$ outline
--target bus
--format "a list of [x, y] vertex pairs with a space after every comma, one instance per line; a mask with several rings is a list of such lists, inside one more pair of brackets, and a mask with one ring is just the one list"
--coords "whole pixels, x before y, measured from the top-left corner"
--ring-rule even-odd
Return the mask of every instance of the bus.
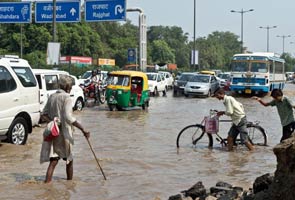
[[235, 92], [239, 94], [260, 94], [267, 93], [275, 88], [279, 89], [283, 89], [285, 85], [286, 80], [284, 70], [284, 65], [285, 61], [276, 54], [267, 52], [268, 53], [260, 52], [262, 53], [235, 54], [231, 61], [231, 75], [230, 90]]

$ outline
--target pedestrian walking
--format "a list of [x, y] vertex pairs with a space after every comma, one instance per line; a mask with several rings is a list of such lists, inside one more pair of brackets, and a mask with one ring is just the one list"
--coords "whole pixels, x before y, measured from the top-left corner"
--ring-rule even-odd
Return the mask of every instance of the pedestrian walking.
[[70, 92], [72, 88], [72, 81], [71, 76], [61, 75], [59, 81], [59, 85], [60, 89], [55, 93], [50, 96], [46, 104], [42, 114], [41, 118], [48, 123], [58, 118], [60, 122], [60, 124], [57, 129], [59, 129], [59, 135], [50, 140], [44, 136], [44, 142], [43, 140], [40, 156], [40, 163], [49, 162], [49, 165], [47, 170], [46, 175], [45, 183], [50, 183], [56, 166], [57, 166], [59, 160], [62, 159], [66, 161], [66, 168], [67, 180], [72, 180], [73, 176], [73, 159], [72, 150], [74, 142], [73, 134], [73, 130], [74, 126], [81, 130], [84, 135], [87, 139], [90, 137], [90, 132], [84, 129], [82, 125], [75, 118], [72, 113], [72, 104], [70, 96]]
[[247, 120], [246, 115], [244, 111], [243, 105], [234, 98], [234, 97], [226, 95], [224, 90], [220, 88], [215, 92], [214, 96], [218, 99], [223, 101], [225, 107], [225, 111], [220, 111], [216, 114], [219, 116], [224, 115], [231, 117], [232, 121], [232, 125], [228, 133], [227, 142], [227, 146], [229, 151], [232, 151], [235, 140], [237, 138], [238, 134], [240, 134], [240, 138], [242, 143], [246, 145], [246, 146], [250, 151], [255, 149], [251, 143], [250, 143], [248, 135], [247, 126]]
[[258, 102], [264, 106], [276, 106], [280, 119], [282, 127], [283, 132], [280, 141], [281, 142], [291, 136], [295, 128], [295, 122], [293, 112], [293, 108], [295, 108], [295, 106], [293, 102], [286, 96], [284, 96], [282, 90], [278, 89], [273, 89], [270, 96], [274, 99], [272, 101], [268, 102], [263, 101], [261, 98], [255, 96], [252, 98], [258, 101]]

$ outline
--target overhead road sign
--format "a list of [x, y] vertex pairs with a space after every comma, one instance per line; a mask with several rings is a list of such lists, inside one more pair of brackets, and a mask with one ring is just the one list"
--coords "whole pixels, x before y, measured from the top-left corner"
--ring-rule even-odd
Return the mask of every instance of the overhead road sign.
[[125, 21], [126, 19], [126, 0], [86, 0], [85, 3], [85, 21], [87, 22], [108, 21]]
[[29, 2], [1, 2], [0, 5], [0, 23], [30, 23], [31, 21], [31, 3]]
[[[56, 4], [56, 22], [80, 22], [80, 2], [78, 1], [64, 1], [66, 2], [57, 1]], [[53, 19], [53, 3], [52, 1], [50, 2], [36, 2], [35, 5], [35, 22], [38, 23], [52, 23]]]

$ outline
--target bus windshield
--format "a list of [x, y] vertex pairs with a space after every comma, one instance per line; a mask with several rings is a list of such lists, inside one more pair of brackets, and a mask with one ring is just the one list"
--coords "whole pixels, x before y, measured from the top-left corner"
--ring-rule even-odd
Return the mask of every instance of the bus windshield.
[[258, 62], [253, 62], [251, 65], [251, 72], [267, 73], [268, 72], [266, 63]]
[[232, 62], [231, 67], [233, 72], [245, 72], [249, 71], [249, 69], [248, 62]]

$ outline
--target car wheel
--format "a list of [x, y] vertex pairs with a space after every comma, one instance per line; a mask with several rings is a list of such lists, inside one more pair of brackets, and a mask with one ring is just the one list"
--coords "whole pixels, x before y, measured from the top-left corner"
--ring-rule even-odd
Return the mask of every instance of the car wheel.
[[178, 91], [177, 90], [173, 90], [173, 96], [178, 96]]
[[161, 96], [167, 96], [167, 90], [166, 87], [162, 93], [164, 94]]
[[12, 123], [8, 131], [7, 137], [7, 141], [10, 143], [19, 145], [23, 145], [26, 143], [28, 135], [28, 125], [25, 119], [18, 117]]
[[155, 88], [154, 91], [153, 96], [159, 96], [159, 93], [157, 88]]
[[81, 111], [82, 111], [84, 104], [82, 98], [78, 98], [76, 101], [74, 108], [74, 110]]
[[211, 97], [211, 90], [209, 90], [207, 96], [207, 97]]

